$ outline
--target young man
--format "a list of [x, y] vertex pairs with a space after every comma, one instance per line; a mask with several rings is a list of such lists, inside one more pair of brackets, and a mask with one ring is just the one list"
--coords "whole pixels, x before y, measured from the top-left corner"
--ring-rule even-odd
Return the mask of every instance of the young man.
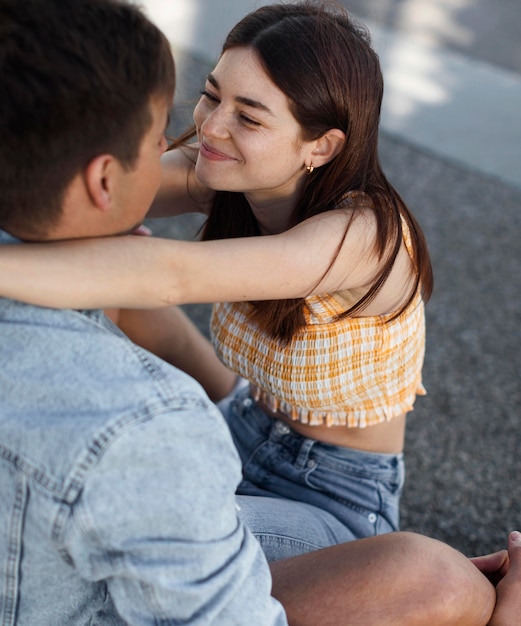
[[[99, 311], [60, 311], [26, 305], [14, 300], [0, 300], [0, 624], [24, 626], [151, 624], [231, 625], [344, 624], [486, 624], [495, 604], [495, 589], [466, 558], [438, 542], [411, 534], [389, 535], [315, 552], [273, 564], [274, 592], [288, 612], [270, 595], [271, 575], [258, 543], [238, 517], [234, 492], [240, 477], [240, 463], [221, 415], [193, 379], [133, 344]], [[165, 37], [135, 8], [119, 0], [0, 0], [0, 245], [128, 233], [141, 223], [160, 182], [160, 156], [165, 148], [164, 131], [174, 88], [174, 66]], [[516, 568], [500, 583], [506, 620], [512, 615]], [[507, 557], [502, 553], [478, 562], [481, 569], [504, 574]], [[253, 524], [260, 499], [243, 500]]]

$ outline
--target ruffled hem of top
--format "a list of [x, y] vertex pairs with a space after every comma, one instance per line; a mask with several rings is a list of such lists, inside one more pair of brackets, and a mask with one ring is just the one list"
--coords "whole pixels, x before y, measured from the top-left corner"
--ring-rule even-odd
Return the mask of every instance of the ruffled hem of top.
[[403, 401], [390, 406], [380, 407], [374, 407], [370, 410], [364, 409], [347, 411], [328, 410], [322, 411], [294, 406], [255, 385], [250, 384], [250, 396], [257, 402], [263, 402], [273, 413], [282, 412], [294, 421], [313, 426], [325, 425], [329, 427], [336, 426], [344, 426], [350, 428], [364, 428], [388, 421], [396, 417], [412, 410], [416, 396], [426, 395], [426, 390], [420, 381], [411, 395]]

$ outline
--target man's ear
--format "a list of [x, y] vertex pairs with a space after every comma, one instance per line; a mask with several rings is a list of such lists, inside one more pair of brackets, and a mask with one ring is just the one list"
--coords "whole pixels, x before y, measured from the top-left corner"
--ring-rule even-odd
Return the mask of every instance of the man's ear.
[[117, 160], [111, 154], [103, 154], [94, 158], [89, 162], [84, 171], [84, 178], [87, 191], [93, 204], [99, 209], [103, 211], [108, 211], [112, 206], [113, 200], [114, 176], [115, 178], [117, 167]]
[[340, 152], [345, 142], [345, 133], [339, 129], [330, 129], [321, 137], [315, 142], [315, 146], [311, 153], [311, 161], [309, 165], [315, 167], [319, 167], [328, 163]]

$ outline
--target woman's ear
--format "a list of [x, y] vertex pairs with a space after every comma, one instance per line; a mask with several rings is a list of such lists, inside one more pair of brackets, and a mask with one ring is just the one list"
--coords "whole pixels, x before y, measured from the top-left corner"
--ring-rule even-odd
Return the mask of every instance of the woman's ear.
[[313, 167], [319, 167], [328, 163], [340, 152], [345, 142], [346, 137], [344, 132], [339, 129], [330, 129], [321, 137], [315, 142], [315, 146], [311, 153], [312, 163]]
[[99, 209], [103, 211], [107, 211], [111, 208], [113, 201], [112, 193], [114, 181], [114, 177], [116, 174], [116, 158], [109, 154], [104, 154], [94, 158], [89, 162], [84, 171], [84, 177], [86, 189], [93, 204]]

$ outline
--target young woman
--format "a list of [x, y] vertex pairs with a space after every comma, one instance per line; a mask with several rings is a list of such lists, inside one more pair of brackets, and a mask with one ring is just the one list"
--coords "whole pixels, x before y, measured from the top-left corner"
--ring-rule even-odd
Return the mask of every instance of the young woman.
[[[406, 415], [423, 389], [421, 375], [424, 352], [424, 302], [431, 292], [432, 276], [428, 252], [420, 227], [381, 169], [376, 149], [383, 84], [378, 58], [370, 46], [368, 36], [339, 5], [309, 2], [263, 6], [240, 21], [227, 37], [219, 62], [209, 75], [194, 113], [196, 144], [187, 143], [195, 134], [187, 134], [165, 158], [163, 184], [152, 212], [153, 216], [201, 210], [208, 215], [201, 242], [180, 242], [144, 237], [122, 237], [33, 248], [24, 245], [8, 252], [1, 250], [0, 293], [49, 306], [149, 308], [189, 302], [215, 302], [210, 328], [216, 353], [233, 372], [251, 383], [222, 408], [243, 461], [244, 477], [239, 493], [302, 501], [334, 516], [345, 528], [341, 541], [397, 529], [404, 468], [402, 455]], [[164, 324], [145, 325], [138, 312], [123, 313], [121, 323], [131, 336], [150, 333], [159, 350]], [[223, 375], [222, 394], [229, 390], [230, 379]], [[10, 267], [16, 267], [16, 280], [10, 279]]]

